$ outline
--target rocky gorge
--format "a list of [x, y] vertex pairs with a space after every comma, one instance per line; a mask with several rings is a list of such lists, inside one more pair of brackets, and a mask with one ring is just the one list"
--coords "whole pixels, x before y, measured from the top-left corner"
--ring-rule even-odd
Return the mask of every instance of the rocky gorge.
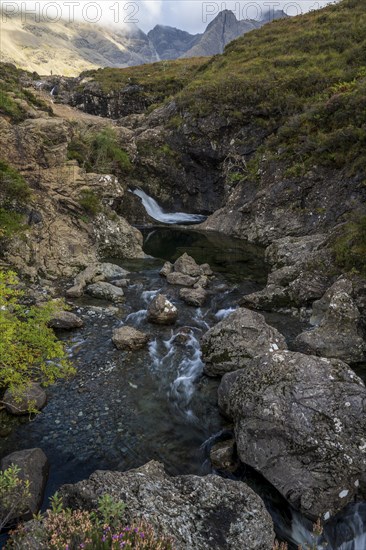
[[[365, 190], [362, 161], [363, 120], [359, 108], [365, 83], [359, 62], [349, 65], [351, 53], [357, 59], [356, 45], [346, 32], [342, 56], [332, 37], [357, 13], [360, 36], [366, 36], [363, 11], [350, 0], [305, 16], [273, 23], [228, 46], [222, 57], [115, 71], [110, 69], [83, 74], [78, 79], [45, 78], [42, 93], [33, 76], [3, 65], [10, 101], [1, 116], [0, 157], [26, 180], [32, 191], [25, 204], [1, 190], [5, 210], [20, 215], [26, 228], [1, 240], [4, 263], [17, 269], [33, 292], [33, 301], [64, 295], [77, 318], [66, 312], [52, 322], [78, 368], [75, 380], [50, 387], [47, 407], [28, 425], [21, 423], [0, 441], [2, 456], [19, 451], [19, 436], [24, 450], [41, 447], [51, 462], [47, 497], [59, 486], [67, 506], [92, 510], [101, 494], [108, 492], [127, 503], [128, 515], [147, 518], [162, 532], [172, 534], [177, 548], [272, 548], [276, 536], [290, 544], [312, 544], [311, 523], [319, 517], [325, 530], [316, 542], [318, 548], [364, 550], [366, 432], [365, 428], [366, 298], [364, 247]], [[274, 66], [267, 80], [256, 80], [257, 63], [242, 60], [256, 49], [265, 66], [269, 58]], [[342, 74], [330, 73], [331, 65], [313, 66], [325, 39]], [[206, 220], [193, 226], [176, 226], [177, 216], [186, 212], [184, 221]], [[306, 56], [294, 38], [300, 30], [307, 45]], [[277, 80], [280, 91], [272, 92], [272, 78]], [[292, 44], [292, 57], [283, 55]], [[273, 54], [266, 50], [269, 37]], [[48, 95], [57, 86], [59, 95]]]

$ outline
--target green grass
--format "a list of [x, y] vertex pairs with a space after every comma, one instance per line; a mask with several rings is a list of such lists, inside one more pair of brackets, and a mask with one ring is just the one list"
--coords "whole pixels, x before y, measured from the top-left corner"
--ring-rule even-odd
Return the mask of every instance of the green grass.
[[120, 69], [110, 68], [99, 69], [94, 71], [86, 71], [81, 75], [91, 78], [100, 85], [102, 91], [106, 93], [118, 93], [128, 86], [134, 85], [138, 85], [142, 88], [141, 93], [145, 98], [149, 105], [158, 104], [182, 90], [192, 79], [198, 71], [202, 69], [207, 62], [207, 58], [192, 58], [187, 59], [168, 61]]
[[210, 116], [214, 113], [222, 114], [232, 126], [249, 126], [251, 135], [266, 133], [267, 138], [259, 154], [283, 161], [287, 177], [300, 177], [314, 165], [320, 165], [337, 170], [345, 169], [350, 177], [365, 172], [366, 164], [365, 144], [366, 140], [366, 0], [344, 0], [338, 4], [302, 16], [275, 21], [243, 36], [228, 45], [223, 55], [212, 58], [183, 90], [175, 98], [181, 113], [188, 112], [196, 118]]

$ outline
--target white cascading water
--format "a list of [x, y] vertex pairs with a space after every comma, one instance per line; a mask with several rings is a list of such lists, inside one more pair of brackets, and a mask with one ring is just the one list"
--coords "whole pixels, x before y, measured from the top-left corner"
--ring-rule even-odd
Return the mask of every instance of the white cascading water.
[[180, 212], [172, 213], [165, 213], [159, 205], [153, 198], [149, 196], [143, 191], [139, 189], [136, 189], [132, 191], [136, 196], [140, 197], [147, 213], [150, 217], [156, 220], [167, 224], [188, 223], [198, 223], [203, 221], [207, 218], [205, 216], [196, 214], [189, 214]]
[[193, 417], [193, 414], [189, 407], [195, 388], [195, 383], [202, 373], [204, 364], [201, 360], [201, 354], [199, 342], [192, 331], [188, 336], [188, 337], [185, 347], [188, 353], [187, 354], [180, 363], [178, 369], [178, 375], [171, 385], [171, 394], [175, 399], [188, 417]]
[[54, 96], [54, 92], [56, 87], [55, 85], [50, 92], [50, 95], [53, 96]]

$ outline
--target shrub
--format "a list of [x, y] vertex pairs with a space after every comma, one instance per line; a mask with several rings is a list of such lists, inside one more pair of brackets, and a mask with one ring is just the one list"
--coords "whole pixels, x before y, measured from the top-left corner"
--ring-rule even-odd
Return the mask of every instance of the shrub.
[[354, 216], [354, 219], [347, 222], [340, 228], [339, 234], [335, 240], [333, 247], [335, 254], [337, 263], [341, 268], [349, 271], [356, 270], [366, 276], [366, 215], [359, 214]]
[[28, 502], [30, 497], [29, 484], [29, 480], [24, 480], [19, 476], [20, 468], [14, 464], [3, 471], [0, 470], [0, 531], [8, 525], [10, 521], [18, 517], [28, 509]]
[[25, 225], [22, 223], [23, 217], [20, 213], [16, 211], [26, 204], [31, 199], [31, 190], [21, 174], [7, 163], [0, 159], [0, 201], [1, 205], [0, 212], [0, 237], [7, 237], [25, 228]]
[[[51, 509], [47, 511], [38, 530], [38, 539], [39, 547], [51, 550], [118, 550], [122, 548], [126, 550], [172, 550], [172, 540], [164, 536], [160, 536], [154, 531], [153, 527], [143, 520], [134, 521], [128, 525], [123, 520], [124, 503], [114, 499], [109, 495], [104, 495], [100, 498], [97, 509], [91, 512], [80, 510], [63, 509], [62, 501], [57, 494], [51, 500]], [[6, 548], [22, 548], [22, 540], [27, 534], [26, 527], [19, 527], [13, 534]], [[33, 540], [37, 537], [37, 532], [32, 535]]]
[[101, 203], [99, 197], [93, 191], [89, 190], [83, 190], [80, 195], [79, 202], [80, 205], [88, 215], [95, 216], [101, 211]]
[[9, 387], [14, 395], [20, 398], [27, 385], [32, 381], [38, 381], [45, 385], [53, 383], [58, 378], [68, 376], [74, 372], [66, 356], [63, 343], [57, 339], [52, 329], [48, 327], [48, 323], [54, 314], [62, 305], [60, 301], [48, 302], [40, 306], [28, 306], [21, 302], [25, 294], [17, 288], [18, 281], [15, 273], [0, 271], [0, 331], [1, 335], [0, 344], [0, 390]]
[[97, 133], [89, 132], [75, 134], [68, 145], [68, 159], [77, 160], [80, 165], [84, 167], [87, 172], [108, 173], [119, 175], [129, 172], [132, 168], [128, 155], [124, 150], [120, 148], [116, 132], [113, 128], [108, 127]]

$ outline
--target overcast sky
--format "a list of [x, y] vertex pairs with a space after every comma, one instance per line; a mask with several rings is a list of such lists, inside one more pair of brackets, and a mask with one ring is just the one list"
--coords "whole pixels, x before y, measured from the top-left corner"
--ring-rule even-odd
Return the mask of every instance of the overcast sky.
[[157, 24], [170, 25], [193, 33], [202, 32], [214, 17], [223, 9], [233, 10], [238, 19], [259, 18], [266, 12], [282, 9], [289, 15], [296, 15], [307, 11], [321, 8], [330, 3], [334, 3], [334, 0], [309, 0], [287, 1], [278, 0], [240, 1], [180, 0], [133, 0], [129, 1], [109, 0], [69, 0], [15, 1], [0, 0], [2, 11], [2, 21], [4, 21], [4, 14], [15, 12], [20, 13], [29, 20], [32, 10], [44, 21], [59, 18], [70, 20], [74, 19], [103, 24], [115, 24], [120, 27], [127, 23], [135, 23], [146, 32]]

